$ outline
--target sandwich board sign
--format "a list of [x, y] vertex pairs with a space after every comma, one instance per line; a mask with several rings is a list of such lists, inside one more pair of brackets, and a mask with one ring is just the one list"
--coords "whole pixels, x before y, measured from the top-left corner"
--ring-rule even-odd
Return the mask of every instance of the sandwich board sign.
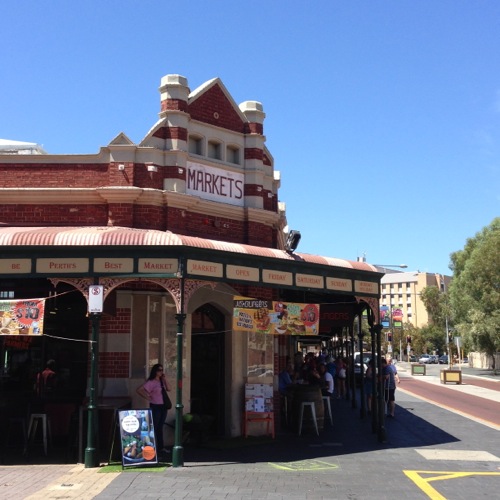
[[132, 409], [128, 410], [119, 410], [120, 443], [123, 467], [149, 465], [158, 463], [158, 458], [155, 439], [154, 428], [151, 409]]

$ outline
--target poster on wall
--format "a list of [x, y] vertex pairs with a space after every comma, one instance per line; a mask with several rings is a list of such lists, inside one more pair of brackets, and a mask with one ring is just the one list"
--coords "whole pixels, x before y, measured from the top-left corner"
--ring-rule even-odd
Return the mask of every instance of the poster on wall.
[[136, 409], [134, 410], [123, 410], [119, 411], [120, 440], [121, 444], [122, 464], [124, 467], [129, 466], [137, 466], [157, 464], [158, 460], [155, 440], [154, 435], [154, 430], [151, 409]]
[[0, 300], [0, 335], [42, 335], [45, 310], [45, 299], [20, 299], [16, 300]]
[[270, 301], [241, 297], [235, 297], [233, 308], [233, 330], [241, 332], [258, 332], [276, 335], [317, 335], [319, 330], [320, 309], [318, 304], [297, 303], [274, 301]]
[[258, 412], [260, 413], [273, 411], [273, 384], [251, 384], [247, 383], [245, 386], [245, 412]]

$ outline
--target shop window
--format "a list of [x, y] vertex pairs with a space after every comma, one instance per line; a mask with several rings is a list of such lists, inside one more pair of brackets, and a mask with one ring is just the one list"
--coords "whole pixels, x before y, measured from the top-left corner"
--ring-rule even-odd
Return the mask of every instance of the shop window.
[[157, 363], [162, 364], [169, 381], [175, 376], [177, 363], [176, 358], [176, 331], [175, 306], [169, 299], [162, 295], [134, 294], [132, 298], [132, 329], [131, 376], [135, 378], [143, 378], [149, 376], [151, 367]]
[[221, 160], [221, 145], [219, 142], [213, 141], [209, 141], [208, 144], [208, 157], [214, 159]]

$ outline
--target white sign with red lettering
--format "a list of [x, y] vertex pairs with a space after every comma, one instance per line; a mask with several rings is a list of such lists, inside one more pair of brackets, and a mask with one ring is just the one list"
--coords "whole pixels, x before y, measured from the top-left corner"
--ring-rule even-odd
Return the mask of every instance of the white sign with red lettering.
[[244, 206], [244, 176], [242, 173], [225, 170], [193, 162], [187, 162], [186, 193], [198, 196], [204, 199], [240, 206]]

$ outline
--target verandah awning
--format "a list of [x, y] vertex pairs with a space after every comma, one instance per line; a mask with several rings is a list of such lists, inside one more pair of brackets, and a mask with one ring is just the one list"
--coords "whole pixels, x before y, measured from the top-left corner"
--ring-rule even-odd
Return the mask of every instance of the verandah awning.
[[0, 227], [0, 246], [3, 250], [0, 256], [0, 275], [13, 277], [104, 276], [153, 277], [154, 272], [159, 277], [177, 276], [181, 260], [186, 263], [181, 275], [189, 278], [252, 284], [259, 286], [274, 286], [321, 293], [337, 293], [364, 296], [378, 297], [381, 274], [374, 266], [367, 263], [301, 253], [292, 253], [276, 249], [175, 234], [169, 231], [105, 226], [81, 227]]

